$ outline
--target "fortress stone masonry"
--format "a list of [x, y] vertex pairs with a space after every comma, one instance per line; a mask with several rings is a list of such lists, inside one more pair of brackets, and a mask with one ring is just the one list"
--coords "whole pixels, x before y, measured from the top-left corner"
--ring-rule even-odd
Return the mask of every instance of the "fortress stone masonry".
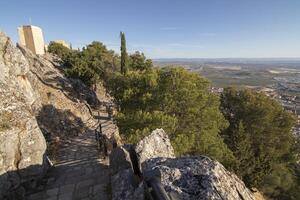
[[41, 55], [45, 54], [45, 47], [44, 40], [43, 36], [42, 29], [36, 26], [29, 25], [25, 25], [25, 26], [18, 27], [19, 41], [21, 45], [26, 47], [31, 50], [34, 54], [38, 54]]

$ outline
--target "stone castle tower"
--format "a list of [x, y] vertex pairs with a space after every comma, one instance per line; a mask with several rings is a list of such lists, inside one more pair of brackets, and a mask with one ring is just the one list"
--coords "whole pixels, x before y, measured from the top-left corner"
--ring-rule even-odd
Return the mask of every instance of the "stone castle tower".
[[25, 26], [18, 27], [19, 41], [21, 45], [26, 47], [32, 51], [33, 53], [41, 55], [45, 54], [45, 47], [44, 40], [43, 36], [42, 29], [36, 26], [29, 25], [25, 25]]

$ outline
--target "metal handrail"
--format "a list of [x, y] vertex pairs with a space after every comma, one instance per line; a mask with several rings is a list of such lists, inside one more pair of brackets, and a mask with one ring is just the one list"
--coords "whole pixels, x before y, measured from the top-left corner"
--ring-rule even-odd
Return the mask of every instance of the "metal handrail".
[[[104, 154], [104, 157], [108, 156], [107, 155], [107, 150], [106, 141], [105, 141], [106, 139], [104, 135], [103, 134], [102, 129], [102, 125], [100, 119], [98, 118], [98, 125], [96, 129], [95, 127], [95, 137], [97, 144], [98, 150], [100, 151], [102, 150]], [[98, 112], [98, 116], [99, 116], [99, 110]]]

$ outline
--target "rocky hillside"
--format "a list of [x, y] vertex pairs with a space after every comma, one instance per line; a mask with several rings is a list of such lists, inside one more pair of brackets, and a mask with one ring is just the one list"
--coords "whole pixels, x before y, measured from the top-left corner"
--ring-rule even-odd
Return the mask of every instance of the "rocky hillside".
[[[66, 78], [61, 71], [59, 61], [50, 55], [40, 56], [35, 55], [25, 48], [20, 46], [16, 47], [4, 33], [0, 32], [0, 199], [11, 190], [11, 194], [24, 192], [20, 186], [22, 184], [28, 187], [34, 187], [37, 181], [44, 173], [48, 167], [46, 155], [47, 145], [57, 141], [93, 130], [97, 127], [98, 121], [95, 116], [101, 114], [101, 109], [105, 109], [102, 101], [109, 101], [108, 97], [102, 95], [98, 95], [79, 81]], [[112, 140], [112, 136], [118, 133], [111, 133], [106, 137]]]
[[74, 134], [78, 134], [78, 130], [82, 133], [86, 131], [86, 129], [92, 128], [96, 123], [95, 119], [92, 116], [92, 107], [97, 107], [100, 103], [94, 91], [92, 91], [79, 81], [66, 78], [59, 69], [60, 67], [59, 62], [53, 62], [55, 61], [51, 55], [39, 56], [34, 55], [31, 51], [23, 47], [18, 46], [29, 64], [30, 72], [28, 78], [36, 94], [38, 95], [42, 105], [37, 114], [37, 118], [40, 128], [46, 133], [51, 133], [52, 136], [56, 136], [65, 137]]
[[15, 48], [9, 39], [2, 33], [0, 33], [0, 198], [9, 191], [17, 188], [21, 183], [28, 182], [41, 176], [47, 168], [45, 156], [46, 146], [46, 142], [38, 125], [35, 115], [42, 106], [39, 96], [32, 85], [29, 80], [30, 67], [26, 59], [23, 55], [20, 50]]
[[[101, 117], [101, 109], [104, 109], [103, 101], [109, 101], [108, 97], [91, 90], [79, 81], [66, 78], [61, 71], [60, 61], [51, 55], [39, 56], [33, 54], [22, 46], [15, 47], [7, 36], [0, 32], [0, 199], [7, 197], [12, 200], [17, 196], [24, 196], [25, 189], [36, 187], [39, 179], [43, 177], [49, 167], [48, 154], [52, 144], [60, 140], [93, 131], [99, 125], [97, 117]], [[110, 163], [112, 194], [112, 199], [130, 199], [139, 200], [152, 198], [156, 195], [165, 199], [232, 199], [255, 200], [254, 195], [236, 175], [229, 172], [217, 161], [204, 156], [176, 158], [173, 148], [167, 135], [162, 129], [158, 129], [135, 145], [125, 145], [117, 147], [110, 153]], [[119, 138], [117, 132], [108, 132], [106, 138], [115, 142]]]
[[114, 150], [110, 156], [110, 162], [112, 170], [112, 199], [117, 200], [124, 199], [141, 200], [146, 199], [150, 196], [154, 196], [159, 195], [160, 199], [184, 200], [189, 199], [194, 200], [198, 199], [209, 200], [213, 199], [224, 200], [255, 200], [254, 195], [236, 175], [229, 172], [219, 162], [204, 156], [188, 157], [175, 158], [174, 151], [167, 134], [161, 129], [157, 129], [150, 135], [139, 142], [136, 147], [125, 145]]

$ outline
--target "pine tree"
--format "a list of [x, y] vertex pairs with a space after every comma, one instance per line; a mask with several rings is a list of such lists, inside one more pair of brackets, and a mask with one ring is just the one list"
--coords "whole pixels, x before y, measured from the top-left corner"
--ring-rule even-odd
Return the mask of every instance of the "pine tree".
[[235, 126], [235, 130], [233, 130], [231, 134], [232, 134], [230, 145], [229, 145], [231, 150], [233, 151], [234, 155], [236, 158], [236, 172], [243, 178], [245, 182], [249, 181], [248, 174], [253, 170], [251, 162], [253, 162], [252, 157], [253, 159], [253, 153], [251, 145], [251, 141], [248, 134], [245, 131], [242, 121], [241, 120], [236, 128]]
[[121, 54], [121, 72], [124, 76], [126, 74], [127, 70], [128, 61], [128, 57], [126, 49], [126, 41], [124, 32], [120, 32], [121, 42], [121, 48], [120, 46]]
[[269, 186], [277, 190], [278, 188], [285, 189], [280, 182], [283, 172], [276, 171], [286, 166], [289, 167], [290, 163], [295, 163], [293, 153], [293, 147], [295, 140], [292, 134], [292, 128], [296, 121], [295, 117], [290, 113], [286, 112], [279, 103], [262, 93], [258, 93], [248, 89], [239, 90], [232, 88], [226, 88], [221, 96], [221, 109], [223, 114], [230, 124], [228, 128], [224, 130], [222, 134], [225, 142], [232, 151], [237, 160], [236, 172], [243, 180], [250, 187], [254, 186], [259, 188], [267, 193], [272, 190]]

